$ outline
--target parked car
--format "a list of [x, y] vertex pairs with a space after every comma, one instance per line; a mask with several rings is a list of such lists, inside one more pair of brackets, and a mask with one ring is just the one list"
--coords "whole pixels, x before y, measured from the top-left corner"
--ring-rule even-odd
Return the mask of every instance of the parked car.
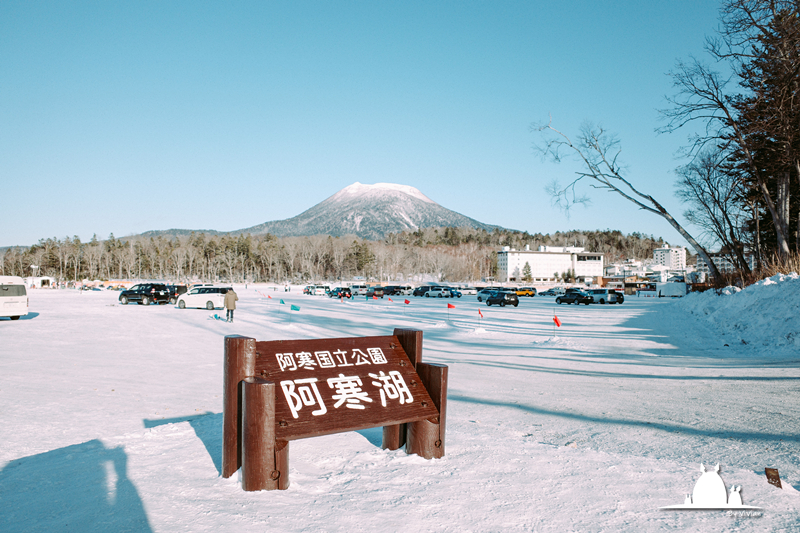
[[167, 285], [167, 289], [169, 290], [169, 294], [170, 296], [169, 301], [171, 304], [175, 304], [180, 295], [188, 292], [188, 286], [181, 284], [177, 284], [175, 285]]
[[0, 316], [4, 317], [8, 317], [12, 320], [17, 320], [22, 316], [28, 315], [29, 300], [23, 278], [18, 276], [0, 276]]
[[536, 296], [537, 292], [536, 288], [532, 287], [521, 287], [516, 289], [516, 294], [519, 296], [523, 296], [532, 297]]
[[431, 286], [421, 286], [416, 288], [415, 288], [413, 292], [413, 296], [418, 297], [425, 296], [425, 294], [433, 287]]
[[436, 297], [440, 298], [445, 297], [450, 297], [451, 295], [449, 287], [437, 286], [433, 286], [425, 293], [425, 297]]
[[369, 287], [367, 291], [366, 296], [369, 298], [376, 297], [383, 298], [384, 296], [384, 288], [382, 287], [377, 286], [375, 287]]
[[560, 294], [561, 293], [559, 293], [553, 289], [549, 289], [540, 293], [539, 292], [539, 296], [556, 296]]
[[452, 298], [461, 298], [462, 294], [462, 292], [456, 288], [452, 287], [450, 287], [446, 289], [449, 291], [451, 299]]
[[352, 293], [350, 287], [336, 287], [329, 293], [329, 297], [334, 298], [352, 298]]
[[329, 293], [330, 291], [330, 287], [325, 285], [315, 285], [312, 289], [310, 294], [315, 295], [323, 295], [323, 296]]
[[146, 305], [151, 303], [164, 304], [168, 303], [170, 299], [170, 294], [166, 285], [158, 283], [144, 283], [135, 285], [129, 289], [122, 291], [119, 297], [120, 304], [126, 305], [130, 302], [134, 302]]
[[624, 300], [624, 296], [622, 294], [610, 289], [592, 289], [588, 291], [588, 295], [592, 297], [594, 303], [598, 303], [603, 304], [607, 303], [612, 304], [617, 303], [621, 304]]
[[463, 287], [459, 289], [463, 295], [477, 295], [478, 290], [474, 287]]
[[488, 287], [481, 290], [477, 292], [477, 300], [480, 302], [484, 301], [491, 293], [499, 291], [503, 289], [502, 287]]
[[362, 295], [362, 296], [367, 294], [368, 288], [366, 285], [361, 284], [357, 284], [355, 285], [351, 285], [350, 288], [353, 295], [354, 296], [358, 295]]
[[384, 293], [389, 296], [396, 295], [411, 295], [415, 289], [410, 285], [392, 285], [384, 287]]
[[582, 303], [586, 305], [593, 303], [593, 298], [587, 294], [581, 291], [572, 291], [565, 294], [561, 295], [556, 298], [556, 303], [559, 304], [565, 303], [566, 304], [571, 304], [573, 303], [578, 304]]
[[204, 308], [209, 310], [224, 307], [224, 296], [232, 288], [228, 287], [197, 287], [192, 289], [178, 298], [177, 304], [180, 309], [191, 308]]
[[503, 307], [507, 305], [512, 305], [516, 308], [519, 304], [519, 298], [515, 292], [498, 291], [493, 293], [486, 298], [486, 302], [487, 306], [496, 305]]

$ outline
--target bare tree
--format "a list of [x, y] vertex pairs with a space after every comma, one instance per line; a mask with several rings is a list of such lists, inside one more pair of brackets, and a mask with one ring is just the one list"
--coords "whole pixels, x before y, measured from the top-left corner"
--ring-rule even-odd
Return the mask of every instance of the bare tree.
[[599, 126], [584, 125], [575, 144], [567, 135], [556, 129], [549, 123], [534, 127], [545, 135], [545, 143], [537, 148], [542, 155], [560, 163], [565, 151], [577, 156], [583, 163], [584, 172], [577, 172], [578, 177], [565, 187], [557, 187], [551, 190], [558, 204], [568, 206], [576, 196], [575, 188], [581, 180], [588, 179], [591, 187], [617, 193], [643, 210], [657, 215], [668, 221], [694, 248], [707, 264], [712, 278], [719, 279], [721, 275], [707, 252], [657, 200], [650, 195], [641, 192], [627, 179], [622, 175], [622, 171], [618, 158], [621, 150], [619, 141]]

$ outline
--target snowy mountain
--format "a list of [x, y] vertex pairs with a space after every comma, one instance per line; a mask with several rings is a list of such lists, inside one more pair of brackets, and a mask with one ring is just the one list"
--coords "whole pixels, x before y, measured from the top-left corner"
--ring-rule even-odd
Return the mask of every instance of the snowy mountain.
[[369, 185], [356, 182], [293, 218], [265, 223], [233, 232], [257, 234], [270, 233], [280, 237], [324, 234], [335, 236], [352, 235], [371, 240], [380, 239], [389, 233], [428, 227], [472, 227], [490, 231], [497, 227], [480, 222], [443, 207], [426, 196], [415, 187], [385, 183]]
[[[272, 221], [230, 232], [235, 235], [246, 233], [256, 235], [270, 233], [279, 237], [316, 235], [321, 234], [335, 236], [353, 235], [370, 240], [382, 239], [386, 234], [429, 227], [470, 227], [490, 231], [500, 227], [483, 223], [441, 206], [414, 187], [389, 183], [363, 184], [356, 182], [300, 214], [289, 219]], [[176, 236], [188, 234], [189, 230], [147, 231], [144, 236]], [[222, 233], [214, 231], [204, 233]]]

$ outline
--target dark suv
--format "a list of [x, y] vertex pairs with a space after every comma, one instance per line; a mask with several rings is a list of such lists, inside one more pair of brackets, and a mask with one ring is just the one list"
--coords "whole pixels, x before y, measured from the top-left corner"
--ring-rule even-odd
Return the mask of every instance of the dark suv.
[[124, 305], [130, 302], [136, 302], [145, 305], [149, 305], [150, 303], [165, 304], [170, 301], [170, 292], [166, 285], [158, 283], [142, 283], [133, 286], [129, 289], [122, 291], [119, 297], [119, 301]]
[[188, 289], [186, 285], [181, 284], [179, 285], [168, 285], [166, 286], [169, 292], [169, 301], [171, 304], [175, 304], [180, 295], [186, 293]]
[[413, 292], [413, 296], [418, 297], [425, 296], [425, 294], [433, 287], [431, 286], [420, 286], [416, 288], [415, 288]]
[[556, 298], [556, 303], [559, 304], [565, 303], [570, 304], [574, 303], [578, 305], [582, 303], [586, 305], [593, 303], [593, 297], [581, 291], [575, 291], [573, 292], [569, 292]]
[[487, 306], [496, 305], [503, 307], [506, 305], [512, 305], [517, 308], [519, 302], [519, 298], [515, 292], [505, 292], [499, 291], [497, 292], [492, 292], [486, 299]]

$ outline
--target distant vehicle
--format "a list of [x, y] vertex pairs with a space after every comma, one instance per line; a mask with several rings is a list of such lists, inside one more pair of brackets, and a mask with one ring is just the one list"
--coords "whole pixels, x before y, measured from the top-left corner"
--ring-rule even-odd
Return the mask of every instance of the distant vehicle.
[[477, 292], [477, 300], [480, 302], [484, 301], [491, 293], [500, 291], [504, 289], [503, 287], [487, 287]]
[[382, 287], [377, 286], [375, 287], [369, 287], [367, 291], [366, 296], [369, 298], [376, 297], [383, 298], [384, 296], [384, 288]]
[[540, 293], [539, 292], [539, 296], [556, 296], [560, 294], [561, 293], [557, 293], [554, 289], [549, 289]]
[[428, 291], [434, 287], [430, 286], [419, 286], [413, 290], [413, 296], [418, 297], [425, 296]]
[[167, 289], [169, 290], [169, 297], [170, 295], [169, 302], [174, 305], [177, 301], [177, 300], [180, 295], [186, 293], [188, 290], [188, 286], [181, 284], [175, 285], [167, 285]]
[[588, 295], [592, 297], [594, 303], [604, 304], [608, 303], [610, 304], [619, 303], [621, 304], [624, 300], [624, 296], [616, 291], [608, 289], [592, 289], [588, 291]]
[[352, 298], [352, 293], [350, 287], [336, 287], [329, 293], [329, 297], [334, 298]]
[[593, 303], [593, 298], [587, 294], [583, 292], [579, 291], [572, 291], [565, 294], [561, 295], [556, 298], [556, 303], [559, 304], [565, 303], [566, 304], [571, 304], [573, 303], [578, 304], [582, 303], [586, 305]]
[[477, 289], [473, 287], [463, 287], [459, 289], [463, 295], [477, 295]]
[[532, 287], [521, 287], [516, 289], [516, 294], [519, 296], [523, 296], [532, 297], [536, 296], [537, 292], [536, 288]]
[[392, 285], [384, 287], [384, 294], [388, 296], [399, 295], [411, 295], [413, 292], [413, 287], [409, 285]]
[[487, 306], [496, 305], [503, 307], [507, 305], [512, 305], [516, 308], [519, 304], [519, 298], [515, 292], [510, 292], [498, 291], [493, 293], [486, 298], [486, 302]]
[[425, 293], [425, 297], [436, 297], [440, 298], [445, 297], [450, 297], [451, 295], [449, 287], [437, 286], [433, 286]]
[[451, 298], [461, 298], [462, 294], [462, 292], [457, 288], [453, 287], [449, 287], [448, 289]]
[[303, 294], [311, 295], [314, 288], [314, 286], [310, 285], [303, 288]]
[[366, 285], [361, 284], [357, 284], [355, 285], [351, 285], [350, 287], [351, 291], [354, 296], [358, 295], [362, 295], [363, 296], [367, 294], [368, 288]]
[[28, 315], [29, 300], [24, 282], [22, 278], [18, 276], [0, 276], [0, 316], [4, 317], [8, 317], [12, 320], [17, 320], [22, 316]]
[[315, 285], [312, 290], [310, 294], [317, 295], [323, 295], [323, 296], [329, 293], [330, 291], [330, 287], [325, 285]]
[[166, 285], [159, 283], [141, 283], [133, 286], [129, 289], [122, 291], [119, 297], [120, 304], [126, 305], [130, 302], [139, 303], [143, 305], [148, 305], [152, 303], [161, 304], [165, 304], [169, 302], [170, 298], [170, 294]]
[[178, 298], [177, 304], [180, 309], [191, 308], [204, 308], [209, 310], [224, 307], [224, 296], [232, 288], [228, 287], [197, 287], [192, 289]]

